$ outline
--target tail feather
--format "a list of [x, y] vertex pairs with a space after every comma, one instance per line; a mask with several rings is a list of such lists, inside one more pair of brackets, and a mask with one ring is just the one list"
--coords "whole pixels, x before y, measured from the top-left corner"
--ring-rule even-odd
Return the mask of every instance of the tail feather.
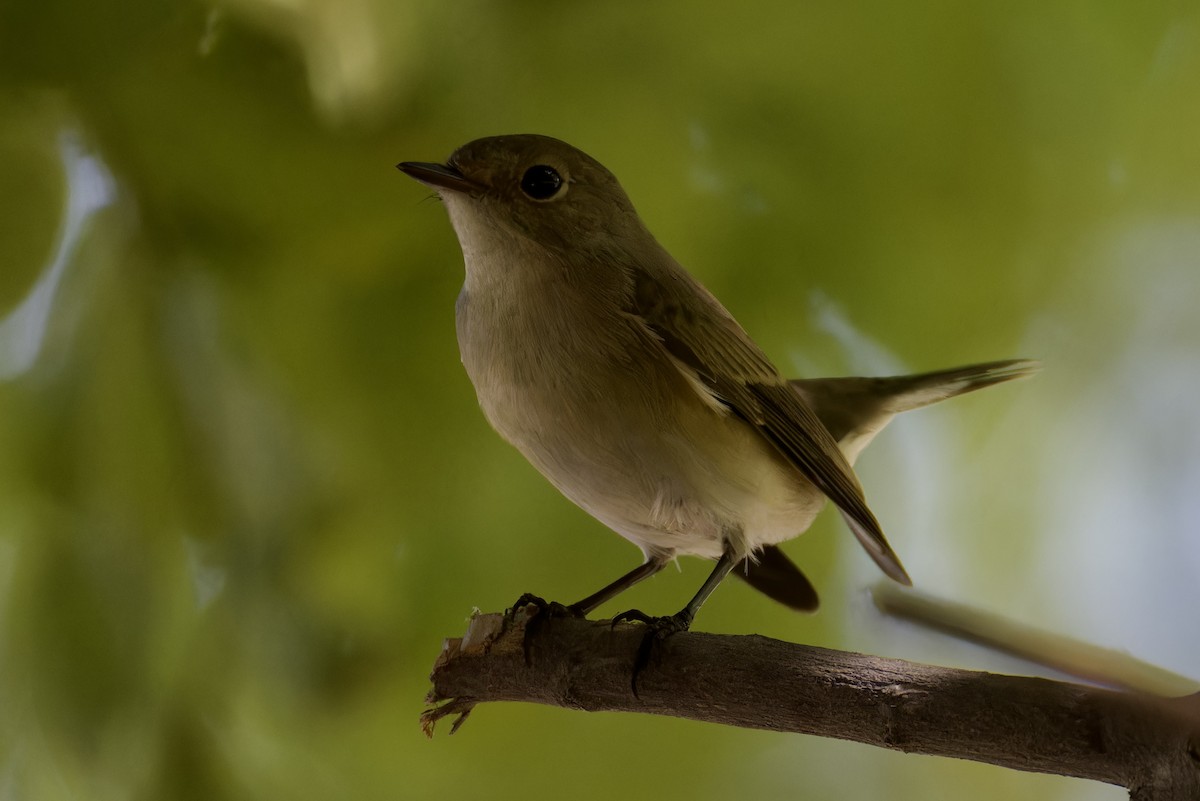
[[1000, 383], [1030, 377], [1040, 369], [1040, 362], [1020, 359], [993, 362], [906, 376], [867, 378], [858, 377], [801, 379], [789, 382], [810, 404], [821, 420], [837, 440], [877, 433], [895, 414], [911, 410]]
[[1030, 377], [1040, 369], [1040, 362], [1021, 359], [992, 362], [911, 376], [904, 376], [886, 379], [895, 389], [889, 411], [896, 413], [907, 411], [997, 384]]
[[[1030, 360], [1006, 360], [974, 365], [916, 375], [873, 378], [851, 377], [792, 380], [789, 384], [806, 399], [851, 462], [894, 415], [989, 386], [1031, 376], [1040, 369], [1040, 363]], [[734, 568], [733, 573], [773, 599], [800, 611], [814, 611], [819, 603], [816, 591], [805, 575], [775, 546], [766, 546], [753, 558], [748, 558]], [[892, 551], [882, 551], [877, 538], [868, 535], [848, 514], [845, 519], [868, 552], [888, 575], [905, 585], [912, 584]]]
[[731, 572], [773, 599], [795, 610], [809, 612], [815, 611], [819, 605], [818, 594], [806, 576], [778, 547], [773, 545], [762, 548], [755, 558], [748, 557], [735, 567]]

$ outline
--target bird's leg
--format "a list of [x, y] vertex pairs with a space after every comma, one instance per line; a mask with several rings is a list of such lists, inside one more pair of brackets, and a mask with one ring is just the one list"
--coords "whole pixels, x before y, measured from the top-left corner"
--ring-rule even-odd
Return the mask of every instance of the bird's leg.
[[674, 615], [662, 617], [653, 617], [635, 609], [628, 610], [612, 618], [613, 623], [634, 621], [641, 622], [661, 628], [668, 627], [676, 631], [687, 631], [696, 613], [711, 594], [732, 569], [738, 561], [732, 551], [727, 549], [718, 560], [714, 568], [702, 586], [682, 610]]
[[668, 561], [665, 556], [657, 555], [651, 555], [645, 562], [594, 593], [567, 607], [579, 616], [585, 616], [602, 604], [624, 591], [659, 572], [664, 568]]
[[594, 593], [575, 603], [567, 606], [557, 602], [549, 602], [531, 593], [524, 593], [509, 609], [506, 616], [511, 617], [516, 611], [531, 606], [537, 607], [537, 613], [526, 620], [523, 646], [526, 663], [531, 664], [530, 645], [540, 627], [553, 618], [572, 617], [583, 618], [597, 607], [632, 586], [661, 571], [669, 561], [664, 555], [652, 555], [645, 562]]
[[592, 594], [569, 606], [556, 602], [549, 602], [531, 593], [524, 593], [509, 609], [510, 613], [528, 606], [536, 606], [540, 615], [544, 614], [551, 617], [585, 617], [597, 607], [629, 588], [662, 570], [669, 560], [664, 556], [653, 555], [645, 562]]
[[698, 610], [715, 589], [740, 560], [731, 549], [726, 548], [716, 565], [702, 586], [681, 611], [673, 615], [664, 617], [651, 617], [636, 609], [629, 610], [614, 617], [612, 622], [639, 621], [647, 624], [647, 630], [638, 649], [633, 669], [631, 684], [633, 692], [637, 695], [637, 677], [648, 663], [655, 644], [676, 633], [688, 630]]

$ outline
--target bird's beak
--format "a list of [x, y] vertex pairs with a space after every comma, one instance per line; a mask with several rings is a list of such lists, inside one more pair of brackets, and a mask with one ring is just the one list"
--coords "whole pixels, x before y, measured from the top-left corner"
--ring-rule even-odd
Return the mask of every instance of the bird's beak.
[[398, 169], [418, 181], [428, 186], [439, 189], [447, 189], [465, 193], [478, 189], [476, 185], [469, 181], [455, 168], [449, 165], [418, 162], [403, 162], [396, 165]]

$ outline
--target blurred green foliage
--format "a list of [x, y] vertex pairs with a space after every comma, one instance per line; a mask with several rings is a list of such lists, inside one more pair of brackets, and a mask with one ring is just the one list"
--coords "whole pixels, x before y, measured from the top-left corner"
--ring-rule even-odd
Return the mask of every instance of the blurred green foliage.
[[[1117, 790], [828, 742], [634, 716], [587, 715], [540, 708], [482, 708], [456, 738], [424, 742], [415, 722], [441, 638], [459, 633], [472, 606], [498, 610], [526, 589], [571, 602], [636, 564], [637, 552], [565, 502], [486, 428], [457, 360], [451, 318], [461, 259], [441, 208], [391, 168], [400, 159], [437, 160], [474, 136], [525, 131], [559, 135], [613, 168], [661, 240], [724, 300], [781, 366], [798, 373], [923, 369], [1014, 355], [1051, 359], [1047, 378], [903, 423], [862, 460], [865, 482], [895, 545], [922, 585], [1181, 664], [1198, 657], [1197, 644], [1152, 635], [1155, 610], [1196, 608], [1195, 464], [1195, 291], [1200, 289], [1200, 15], [1191, 5], [1077, 2], [794, 4], [436, 2], [13, 2], [0, 5], [0, 717], [0, 797], [37, 799], [492, 798], [957, 797], [1121, 798]], [[874, 619], [858, 590], [873, 574], [838, 524], [826, 520], [792, 547], [823, 590], [823, 614], [802, 620], [733, 584], [708, 604], [697, 625], [995, 669], [1027, 669]], [[622, 598], [650, 610], [675, 611], [708, 570], [690, 561]], [[1147, 523], [1139, 546], [1117, 530], [1126, 520]], [[68, 226], [69, 200], [90, 212]]]

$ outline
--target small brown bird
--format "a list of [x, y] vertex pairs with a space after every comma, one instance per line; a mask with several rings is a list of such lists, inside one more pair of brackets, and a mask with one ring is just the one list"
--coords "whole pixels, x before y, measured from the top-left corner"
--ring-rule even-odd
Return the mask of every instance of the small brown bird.
[[993, 362], [915, 376], [786, 380], [720, 302], [669, 255], [645, 227], [615, 177], [597, 161], [562, 141], [534, 134], [482, 138], [457, 149], [445, 164], [403, 162], [398, 169], [435, 190], [446, 206], [463, 252], [467, 275], [455, 309], [460, 353], [488, 422], [568, 498], [641, 549], [645, 563], [566, 609], [583, 616], [684, 553], [717, 560], [716, 567], [693, 598], [676, 615], [655, 619], [633, 610], [617, 617], [652, 622], [662, 632], [685, 630], [706, 598], [731, 570], [762, 592], [794, 609], [815, 610], [819, 601], [811, 583], [777, 546], [805, 531], [829, 498], [865, 549], [887, 575], [904, 584], [912, 583], [869, 508], [851, 465], [861, 451], [895, 414], [1033, 373], [1037, 363], [1025, 360]]

